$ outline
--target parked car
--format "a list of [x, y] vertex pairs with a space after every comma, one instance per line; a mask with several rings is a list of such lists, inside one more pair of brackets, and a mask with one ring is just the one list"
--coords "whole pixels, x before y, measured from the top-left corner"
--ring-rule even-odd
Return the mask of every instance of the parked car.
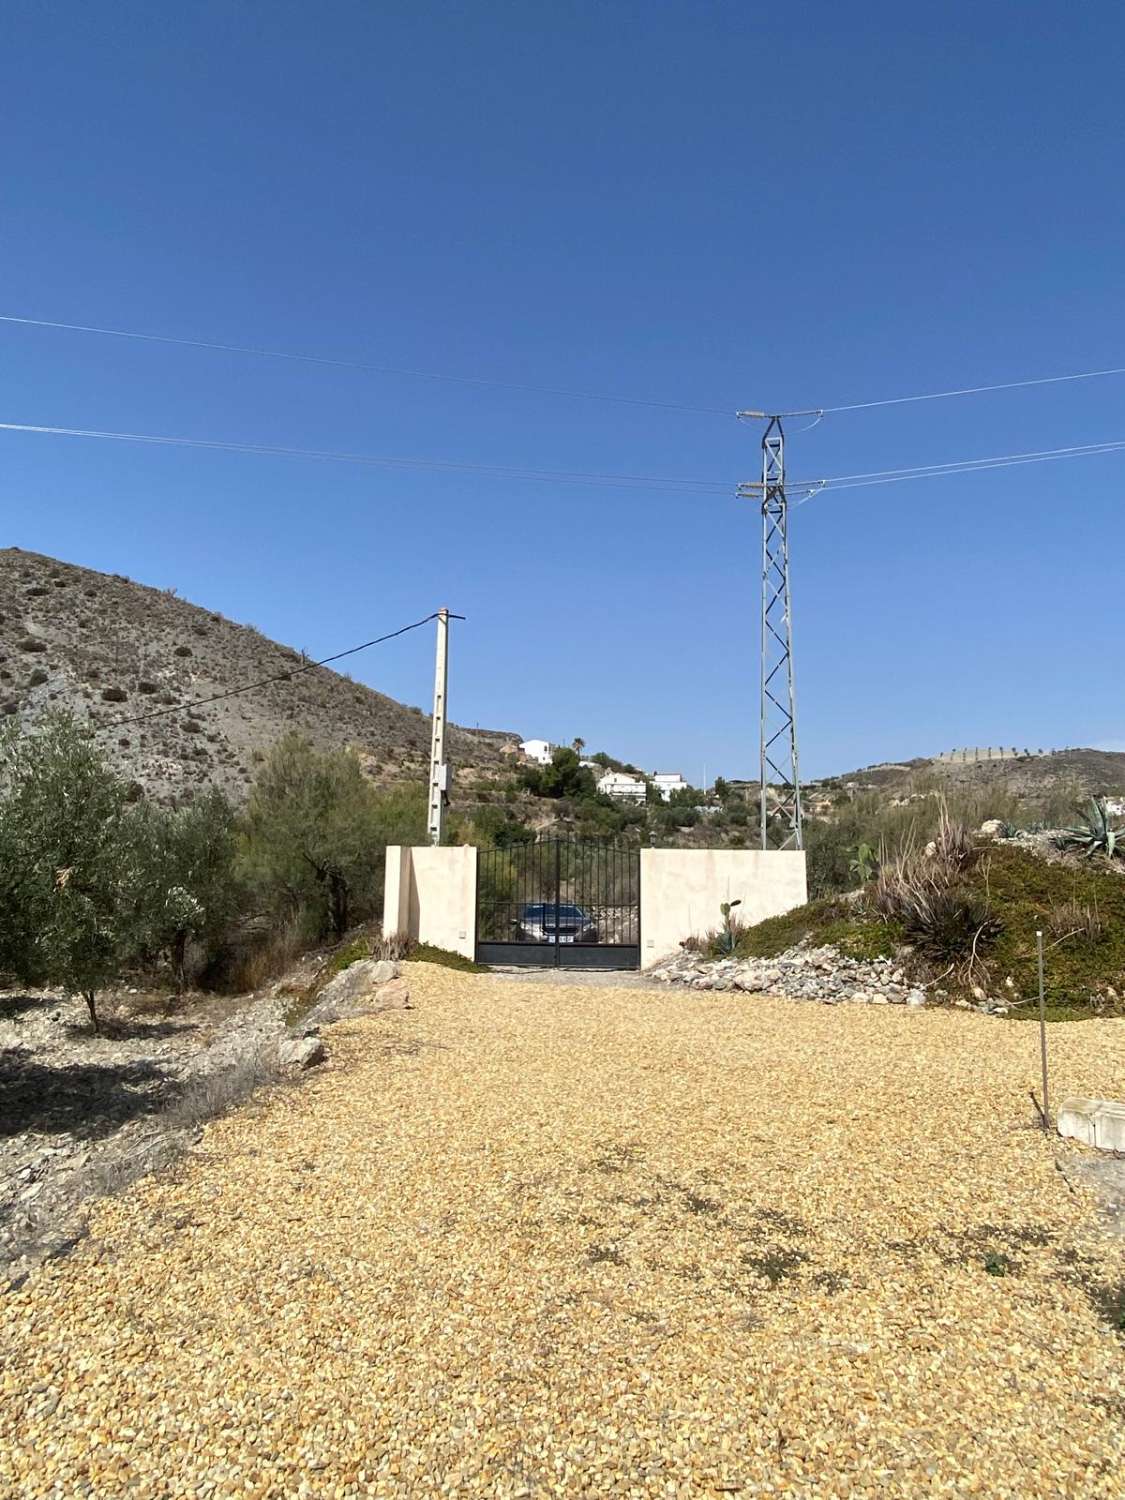
[[568, 903], [537, 902], [523, 904], [514, 922], [517, 941], [560, 944], [597, 943], [599, 939], [597, 924], [582, 907]]

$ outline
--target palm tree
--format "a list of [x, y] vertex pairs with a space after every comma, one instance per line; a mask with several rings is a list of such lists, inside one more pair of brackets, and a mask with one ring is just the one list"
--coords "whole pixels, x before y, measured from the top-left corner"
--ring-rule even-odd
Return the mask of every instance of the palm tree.
[[585, 740], [579, 736], [574, 738], [572, 742], [572, 748], [580, 757], [585, 747]]

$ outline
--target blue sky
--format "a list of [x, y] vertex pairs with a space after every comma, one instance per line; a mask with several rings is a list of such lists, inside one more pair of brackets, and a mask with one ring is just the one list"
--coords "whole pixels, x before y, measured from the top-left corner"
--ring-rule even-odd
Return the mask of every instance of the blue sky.
[[[1125, 141], [1121, 92], [1125, 15], [1117, 5], [559, 4], [15, 4], [7, 6], [0, 83], [3, 135], [0, 312], [705, 407], [828, 405], [1125, 364]], [[1, 541], [167, 587], [315, 654], [327, 654], [447, 604], [469, 617], [454, 636], [451, 710], [459, 720], [603, 747], [652, 767], [752, 775], [757, 760], [757, 517], [733, 487], [759, 471], [757, 430], [710, 415], [375, 374], [0, 324], [0, 420], [560, 470], [718, 480], [724, 491], [634, 490], [0, 433]], [[821, 495], [792, 518], [796, 660], [804, 772], [815, 775], [962, 744], [1125, 744], [1122, 454]], [[1125, 376], [1086, 383], [838, 415], [790, 443], [792, 476], [833, 475], [1125, 437]], [[355, 660], [353, 674], [407, 702], [428, 703], [432, 643], [420, 633]]]

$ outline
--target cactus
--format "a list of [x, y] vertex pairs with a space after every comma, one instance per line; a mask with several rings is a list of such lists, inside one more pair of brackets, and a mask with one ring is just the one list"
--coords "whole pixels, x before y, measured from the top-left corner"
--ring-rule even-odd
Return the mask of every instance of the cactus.
[[735, 900], [721, 903], [720, 910], [723, 920], [723, 927], [718, 940], [719, 951], [726, 954], [733, 954], [737, 940], [736, 924], [732, 919], [732, 910], [742, 904], [740, 898]]

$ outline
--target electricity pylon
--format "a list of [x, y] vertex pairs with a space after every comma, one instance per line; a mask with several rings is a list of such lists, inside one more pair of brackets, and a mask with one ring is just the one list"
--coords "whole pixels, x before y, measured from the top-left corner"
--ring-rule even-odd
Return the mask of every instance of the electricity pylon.
[[762, 440], [762, 481], [739, 485], [740, 497], [760, 499], [762, 522], [760, 686], [760, 833], [762, 849], [802, 849], [803, 837], [793, 663], [788, 514], [785, 473], [784, 435], [780, 415], [747, 411], [737, 415], [763, 419], [767, 424]]

